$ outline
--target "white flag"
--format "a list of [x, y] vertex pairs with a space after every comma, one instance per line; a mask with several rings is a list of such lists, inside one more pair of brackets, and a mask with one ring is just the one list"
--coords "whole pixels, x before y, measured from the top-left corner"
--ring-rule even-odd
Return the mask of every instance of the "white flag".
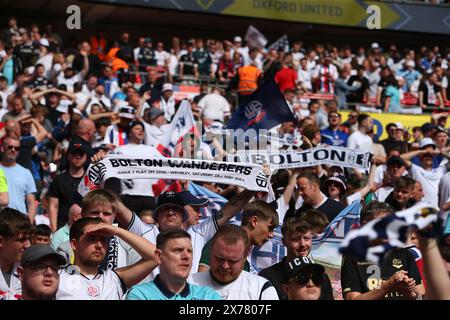
[[278, 50], [281, 48], [284, 52], [288, 52], [289, 50], [289, 43], [288, 36], [286, 35], [284, 35], [281, 37], [272, 44], [269, 48], [269, 50]]
[[264, 48], [268, 41], [267, 38], [254, 27], [250, 25], [247, 30], [246, 34], [245, 39], [250, 47], [255, 47], [260, 48], [258, 49]]
[[165, 133], [157, 147], [158, 151], [160, 151], [163, 155], [168, 156], [173, 156], [174, 151], [177, 144], [180, 143], [185, 135], [194, 130], [195, 123], [190, 104], [187, 100], [183, 100], [177, 112], [169, 125], [165, 127]]

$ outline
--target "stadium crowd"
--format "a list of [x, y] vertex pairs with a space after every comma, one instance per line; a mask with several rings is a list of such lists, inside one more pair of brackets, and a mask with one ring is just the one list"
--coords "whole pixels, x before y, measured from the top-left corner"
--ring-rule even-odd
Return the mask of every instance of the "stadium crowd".
[[[355, 201], [362, 203], [361, 225], [412, 207], [422, 201], [441, 210], [442, 218], [450, 208], [449, 131], [447, 125], [448, 87], [450, 48], [428, 47], [398, 49], [395, 43], [383, 48], [377, 42], [357, 49], [319, 44], [308, 47], [301, 41], [287, 42], [282, 38], [269, 48], [247, 47], [239, 35], [231, 41], [171, 38], [170, 44], [147, 37], [134, 38], [126, 31], [117, 39], [107, 39], [101, 30], [74, 48], [69, 48], [51, 25], [22, 26], [12, 17], [1, 33], [0, 50], [0, 115], [1, 119], [0, 218], [0, 299], [122, 299], [137, 300], [188, 299], [303, 300], [334, 299], [331, 281], [323, 265], [315, 262], [311, 239], [323, 232], [338, 214]], [[192, 113], [214, 146], [196, 140], [170, 156], [222, 161], [233, 151], [225, 148], [210, 135], [224, 128], [233, 113], [264, 83], [274, 78], [295, 118], [270, 129], [280, 138], [270, 143], [271, 150], [303, 150], [324, 146], [342, 147], [373, 154], [370, 171], [327, 165], [279, 170], [271, 175], [272, 199], [267, 194], [213, 182], [197, 182], [201, 186], [228, 200], [214, 215], [205, 218], [200, 213], [211, 201], [193, 195], [188, 189], [189, 181], [180, 181], [170, 184], [157, 179], [108, 180], [103, 189], [91, 191], [83, 199], [76, 191], [89, 165], [113, 154], [160, 158], [164, 156], [158, 147], [185, 97], [189, 100]], [[340, 279], [343, 299], [450, 299], [450, 232], [448, 227], [436, 237], [429, 237], [424, 230], [416, 230], [409, 235], [407, 247], [393, 250], [379, 266], [380, 273], [371, 277], [372, 264], [352, 256], [344, 256]], [[379, 141], [374, 131], [373, 119], [365, 110], [395, 113], [415, 113], [432, 112], [428, 121], [408, 132], [408, 123], [394, 122], [386, 125], [387, 138]], [[264, 270], [255, 270], [248, 259], [249, 251], [271, 240], [279, 225], [287, 255]], [[183, 95], [183, 87], [196, 88], [197, 92]], [[240, 225], [228, 224], [237, 215], [241, 215]], [[350, 109], [348, 118], [343, 120], [342, 109]]]

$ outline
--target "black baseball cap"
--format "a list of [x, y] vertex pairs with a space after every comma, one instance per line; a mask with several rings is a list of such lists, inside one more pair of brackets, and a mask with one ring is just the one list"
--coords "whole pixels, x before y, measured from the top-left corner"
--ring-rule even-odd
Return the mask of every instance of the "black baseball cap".
[[79, 143], [71, 143], [68, 148], [67, 152], [72, 154], [77, 153], [81, 153], [83, 154], [87, 152], [84, 149], [83, 144]]
[[182, 197], [182, 198], [185, 204], [186, 205], [202, 207], [207, 206], [210, 201], [206, 198], [200, 198], [196, 196], [194, 196], [191, 192], [187, 191], [183, 191], [178, 194]]
[[145, 127], [143, 122], [138, 120], [135, 120], [131, 121], [128, 125], [127, 130], [128, 132], [134, 127], [137, 125], [140, 125], [145, 133]]
[[436, 129], [436, 126], [431, 123], [428, 122], [424, 124], [421, 127], [421, 131], [422, 133], [426, 133], [432, 130]]
[[309, 269], [322, 274], [326, 272], [323, 266], [314, 262], [311, 258], [305, 257], [297, 257], [287, 262], [285, 266], [285, 274], [284, 281], [285, 283], [295, 277], [304, 270]]
[[157, 204], [156, 208], [153, 213], [153, 217], [156, 222], [157, 218], [158, 212], [161, 208], [169, 206], [178, 208], [182, 213], [183, 211], [183, 221], [186, 221], [188, 218], [188, 214], [185, 210], [184, 207], [185, 203], [182, 198], [181, 195], [176, 193], [176, 192], [171, 191], [163, 193], [159, 196], [157, 200]]
[[33, 263], [45, 257], [50, 257], [54, 258], [58, 265], [66, 265], [67, 263], [66, 259], [55, 251], [48, 245], [44, 244], [34, 244], [25, 250], [21, 260], [20, 265], [22, 266]]

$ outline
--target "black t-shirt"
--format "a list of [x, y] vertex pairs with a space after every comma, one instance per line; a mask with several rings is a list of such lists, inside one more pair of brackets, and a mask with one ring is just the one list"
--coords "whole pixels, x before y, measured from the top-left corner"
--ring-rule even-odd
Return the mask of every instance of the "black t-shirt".
[[160, 100], [163, 81], [161, 78], [158, 78], [154, 84], [147, 82], [142, 85], [139, 90], [139, 96], [143, 96], [145, 92], [150, 91], [151, 93], [151, 98], [146, 102], [150, 105], [154, 102]]
[[51, 183], [48, 191], [47, 196], [51, 197], [58, 198], [59, 202], [58, 216], [57, 223], [59, 228], [63, 226], [67, 223], [68, 219], [68, 215], [70, 207], [75, 203], [75, 194], [77, 193], [77, 189], [82, 177], [76, 178], [71, 176], [67, 171], [61, 174], [56, 176]]
[[[285, 272], [286, 256], [280, 262], [260, 271], [259, 275], [269, 280], [275, 288], [278, 294], [280, 300], [288, 300], [288, 297], [284, 291], [282, 287], [283, 281], [284, 283]], [[326, 272], [323, 276], [324, 280], [321, 287], [321, 294], [319, 300], [334, 300], [333, 292], [332, 291], [331, 282]]]
[[[350, 256], [344, 256], [342, 261], [341, 276], [341, 282], [344, 298], [346, 293], [351, 292], [355, 292], [366, 293], [380, 287], [382, 283], [388, 279], [398, 271], [403, 270], [408, 272], [408, 277], [415, 279], [417, 285], [422, 283], [421, 277], [412, 254], [408, 249], [398, 249], [390, 251], [386, 254], [384, 259], [381, 264], [381, 268], [370, 262]], [[385, 300], [403, 300], [405, 299], [399, 292], [392, 292], [385, 296]]]
[[24, 69], [28, 67], [33, 65], [36, 57], [34, 50], [34, 48], [32, 44], [23, 44], [21, 45], [16, 47], [14, 51], [14, 54], [21, 60], [22, 64], [22, 68]]
[[156, 62], [154, 50], [151, 48], [145, 47], [141, 47], [140, 49], [139, 47], [138, 58], [139, 66], [141, 70], [145, 70], [147, 66], [152, 66], [156, 65]]
[[321, 206], [317, 208], [313, 208], [312, 206], [308, 204], [304, 204], [297, 210], [295, 214], [299, 215], [303, 212], [310, 209], [315, 209], [325, 214], [330, 222], [343, 210], [347, 207], [345, 205], [330, 198], [327, 198], [327, 199]]
[[56, 108], [53, 108], [48, 105], [45, 106], [48, 111], [47, 119], [49, 119], [52, 125], [55, 127], [60, 117], [63, 113], [56, 110]]
[[185, 54], [180, 57], [180, 65], [182, 62], [183, 66], [183, 75], [194, 75], [194, 66], [195, 66], [197, 62], [193, 55]]
[[37, 142], [35, 137], [30, 135], [28, 136], [22, 136], [20, 139], [21, 144], [18, 157], [17, 158], [17, 163], [24, 167], [32, 172], [32, 149], [36, 146]]
[[[88, 57], [89, 67], [88, 74], [95, 74], [96, 76], [100, 76], [101, 72], [101, 63], [97, 55], [91, 54], [89, 54]], [[75, 73], [78, 73], [82, 71], [84, 63], [84, 57], [80, 54], [75, 57], [73, 61], [72, 66], [75, 71]]]
[[400, 150], [401, 153], [405, 153], [408, 152], [408, 146], [407, 142], [403, 141], [396, 140], [388, 138], [389, 139], [382, 140], [381, 143], [383, 146], [387, 154], [389, 151], [393, 149], [397, 149]]
[[43, 77], [37, 77], [32, 81], [30, 81], [27, 85], [28, 87], [40, 89], [45, 90], [52, 86], [50, 81], [47, 78]]
[[350, 86], [352, 86], [354, 82], [360, 82], [362, 86], [358, 89], [347, 94], [347, 101], [350, 102], [363, 102], [364, 94], [366, 90], [370, 87], [368, 79], [365, 77], [360, 78], [356, 75], [352, 75], [349, 79], [347, 83]]
[[[429, 102], [429, 96], [430, 92], [429, 92], [427, 84], [423, 81], [421, 81], [419, 85], [418, 91], [421, 92], [423, 92], [423, 98], [422, 102], [424, 105], [435, 106], [435, 104]], [[432, 85], [435, 95], [440, 92], [441, 88], [440, 87], [433, 84]], [[438, 101], [437, 96], [435, 97], [435, 101]]]

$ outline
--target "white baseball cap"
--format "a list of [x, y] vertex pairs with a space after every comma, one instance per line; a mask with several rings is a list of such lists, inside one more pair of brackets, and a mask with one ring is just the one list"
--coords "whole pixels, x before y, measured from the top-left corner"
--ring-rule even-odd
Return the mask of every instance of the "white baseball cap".
[[376, 42], [375, 42], [371, 44], [371, 48], [374, 49], [376, 49], [380, 48], [378, 43]]
[[49, 47], [49, 41], [47, 39], [43, 38], [41, 39], [40, 40], [40, 45], [43, 46]]
[[434, 142], [431, 138], [427, 137], [421, 140], [419, 144], [419, 148], [422, 149], [428, 146], [433, 146], [434, 149], [436, 146]]
[[166, 83], [164, 84], [163, 84], [161, 92], [169, 91], [173, 91], [173, 85], [170, 83]]
[[398, 127], [396, 128], [399, 129], [404, 130], [404, 127], [402, 123], [401, 122], [397, 122], [394, 124]]
[[235, 36], [234, 38], [234, 42], [242, 42], [242, 38], [239, 36]]

